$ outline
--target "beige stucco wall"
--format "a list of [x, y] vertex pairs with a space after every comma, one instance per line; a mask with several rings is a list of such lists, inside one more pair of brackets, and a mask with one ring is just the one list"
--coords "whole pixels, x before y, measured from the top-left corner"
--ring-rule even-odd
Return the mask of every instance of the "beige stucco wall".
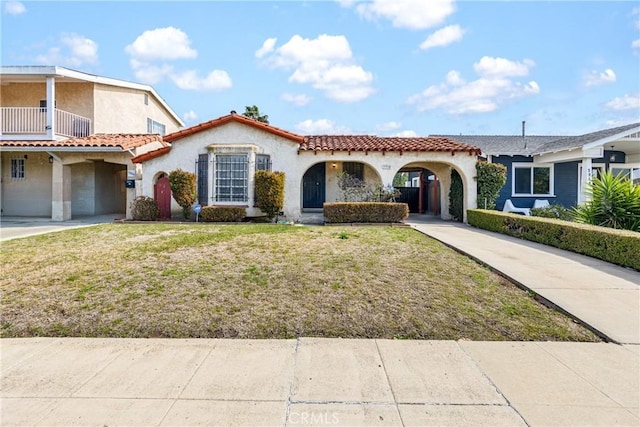
[[[175, 119], [150, 92], [146, 91], [86, 82], [63, 83], [57, 78], [55, 85], [56, 108], [91, 119], [92, 123], [91, 133], [147, 133], [147, 117], [165, 125], [167, 134], [179, 129], [180, 125]], [[40, 101], [46, 99], [46, 83], [12, 83], [5, 85], [0, 85], [0, 107], [39, 107]], [[145, 93], [149, 102], [145, 105]]]
[[[52, 202], [52, 166], [48, 161], [47, 153], [23, 152], [1, 152], [0, 156], [2, 180], [1, 203], [2, 216], [23, 216], [46, 217], [51, 216]], [[21, 180], [11, 179], [11, 158], [23, 158], [27, 156], [25, 163], [25, 179]]]
[[[156, 99], [147, 92], [133, 89], [97, 84], [94, 88], [95, 112], [94, 133], [147, 133], [147, 117], [165, 125], [167, 134], [179, 130], [179, 125], [171, 115], [158, 103]], [[147, 94], [148, 104], [145, 104], [145, 94]]]

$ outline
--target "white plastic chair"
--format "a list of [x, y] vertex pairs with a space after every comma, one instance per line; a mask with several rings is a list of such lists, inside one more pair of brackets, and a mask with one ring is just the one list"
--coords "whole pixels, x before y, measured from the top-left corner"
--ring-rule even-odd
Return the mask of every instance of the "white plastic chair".
[[515, 207], [510, 199], [507, 199], [505, 203], [503, 208], [503, 212], [507, 212], [520, 213], [530, 217], [531, 214], [531, 209], [529, 208], [521, 208]]
[[540, 208], [549, 207], [550, 205], [549, 201], [545, 199], [537, 199], [534, 201], [533, 208]]

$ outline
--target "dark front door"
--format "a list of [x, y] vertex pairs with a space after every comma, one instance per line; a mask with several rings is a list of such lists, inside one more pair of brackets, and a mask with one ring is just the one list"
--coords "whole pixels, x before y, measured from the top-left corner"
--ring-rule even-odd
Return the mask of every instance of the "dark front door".
[[322, 208], [325, 200], [325, 163], [319, 163], [310, 168], [304, 175], [303, 180], [303, 208]]
[[171, 219], [171, 192], [170, 185], [168, 177], [165, 176], [157, 180], [154, 190], [155, 199], [159, 209], [159, 219]]

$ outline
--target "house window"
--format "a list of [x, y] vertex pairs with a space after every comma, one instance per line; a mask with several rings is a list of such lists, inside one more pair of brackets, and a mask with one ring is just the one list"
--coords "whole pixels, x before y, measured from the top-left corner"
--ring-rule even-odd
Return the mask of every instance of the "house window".
[[343, 171], [353, 178], [363, 181], [364, 179], [364, 164], [356, 162], [343, 162]]
[[25, 158], [11, 158], [11, 179], [16, 180], [21, 180], [25, 179]]
[[160, 136], [164, 136], [166, 131], [165, 129], [165, 125], [154, 120], [148, 117], [147, 122], [147, 133], [154, 134], [159, 134]]
[[270, 155], [258, 154], [256, 156], [255, 171], [261, 170], [271, 171], [271, 166]]
[[[39, 101], [40, 112], [46, 112], [47, 110], [47, 100], [45, 99]], [[55, 109], [57, 105], [57, 101], [54, 101], [54, 107]]]
[[551, 165], [537, 165], [522, 163], [520, 164], [513, 164], [513, 176], [512, 189], [513, 195], [547, 195], [545, 196], [553, 195], [553, 169]]
[[248, 159], [246, 155], [216, 155], [215, 160], [215, 202], [248, 202]]

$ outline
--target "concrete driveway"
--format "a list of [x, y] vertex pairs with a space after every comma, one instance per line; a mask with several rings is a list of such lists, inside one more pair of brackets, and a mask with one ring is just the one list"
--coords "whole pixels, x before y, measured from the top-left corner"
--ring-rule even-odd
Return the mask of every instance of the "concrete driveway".
[[115, 222], [115, 220], [124, 218], [124, 214], [108, 214], [104, 215], [91, 216], [75, 218], [68, 221], [53, 221], [49, 218], [19, 217], [0, 217], [0, 241], [4, 241], [36, 235], [71, 229], [91, 226], [99, 224]]

